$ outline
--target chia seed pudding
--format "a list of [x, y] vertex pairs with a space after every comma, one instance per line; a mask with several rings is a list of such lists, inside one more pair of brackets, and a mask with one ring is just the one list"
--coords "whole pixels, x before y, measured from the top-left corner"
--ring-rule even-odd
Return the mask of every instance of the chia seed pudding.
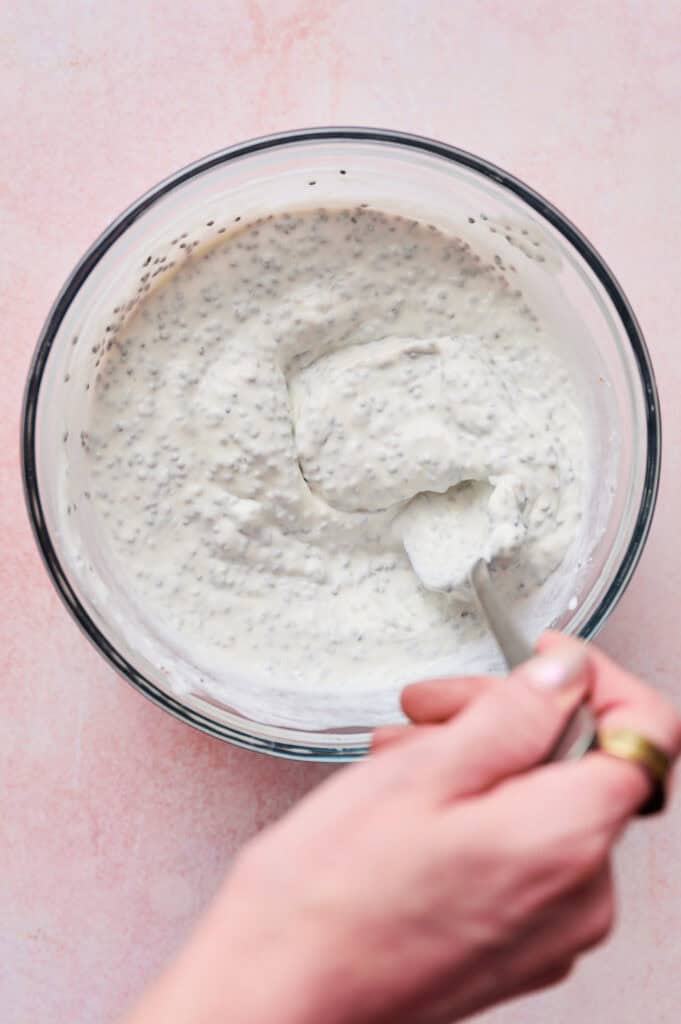
[[193, 249], [174, 270], [158, 275], [153, 286], [111, 339], [93, 382], [84, 456], [92, 516], [103, 558], [148, 622], [215, 667], [205, 689], [217, 699], [227, 698], [219, 666], [285, 682], [292, 691], [357, 690], [424, 675], [439, 658], [464, 655], [485, 633], [467, 589], [445, 590], [453, 567], [466, 564], [476, 550], [494, 557], [495, 579], [508, 601], [521, 603], [559, 568], [577, 533], [585, 498], [586, 430], [571, 376], [552, 339], [505, 268], [485, 261], [465, 242], [424, 223], [362, 207], [278, 214], [246, 224], [207, 247]]

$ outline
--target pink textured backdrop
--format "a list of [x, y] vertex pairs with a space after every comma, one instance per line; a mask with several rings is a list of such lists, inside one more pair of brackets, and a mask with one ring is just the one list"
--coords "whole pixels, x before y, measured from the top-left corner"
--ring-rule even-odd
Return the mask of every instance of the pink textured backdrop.
[[[60, 6], [41, 0], [6, 0], [0, 11], [0, 213], [3, 241], [0, 274], [2, 344], [0, 476], [1, 518], [0, 657], [1, 661], [0, 1018], [4, 1024], [90, 1024], [111, 1020], [178, 942], [240, 844], [321, 778], [325, 770], [269, 760], [219, 744], [175, 722], [120, 682], [89, 647], [58, 602], [35, 553], [24, 513], [18, 471], [18, 419], [24, 375], [43, 318], [62, 281], [91, 239], [133, 198], [171, 170], [221, 146], [264, 132], [321, 123], [364, 123], [432, 134], [479, 153], [515, 172], [557, 203], [595, 242], [620, 277], [647, 332], [663, 398], [666, 451], [660, 505], [643, 565], [603, 636], [604, 645], [670, 693], [679, 693], [681, 566], [678, 525], [681, 502], [681, 362], [679, 355], [681, 236], [681, 132], [681, 3], [677, 0], [574, 0], [418, 0], [164, 0], [71, 0]], [[492, 1013], [486, 1020], [508, 1024], [639, 1023], [652, 1014], [659, 1024], [675, 1024], [681, 1016], [681, 809], [677, 805], [666, 821], [633, 828], [621, 851], [622, 924], [615, 938], [559, 991]]]

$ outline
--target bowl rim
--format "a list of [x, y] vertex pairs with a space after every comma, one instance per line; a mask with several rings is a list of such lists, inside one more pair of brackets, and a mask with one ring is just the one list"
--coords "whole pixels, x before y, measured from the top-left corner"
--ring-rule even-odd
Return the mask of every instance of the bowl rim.
[[627, 549], [605, 594], [579, 633], [586, 640], [596, 635], [623, 594], [641, 557], [650, 529], [658, 493], [661, 461], [661, 422], [659, 397], [650, 356], [639, 324], [619, 282], [594, 246], [556, 207], [520, 179], [484, 159], [458, 147], [423, 136], [399, 131], [365, 127], [328, 126], [285, 131], [254, 138], [219, 150], [181, 168], [155, 185], [124, 210], [96, 239], [74, 267], [53, 304], [38, 339], [27, 376], [21, 418], [21, 464], [25, 500], [32, 531], [49, 576], [66, 607], [91, 642], [125, 680], [169, 713], [206, 733], [244, 748], [285, 758], [323, 762], [342, 762], [356, 759], [366, 753], [368, 733], [357, 733], [354, 741], [329, 731], [326, 745], [319, 740], [323, 734], [285, 729], [287, 738], [272, 739], [215, 721], [160, 690], [119, 653], [86, 612], [59, 560], [48, 531], [39, 491], [35, 445], [37, 410], [42, 380], [52, 346], [64, 317], [86, 279], [113, 244], [161, 197], [216, 166], [268, 149], [319, 141], [346, 142], [377, 142], [432, 154], [474, 171], [515, 194], [556, 229], [579, 254], [601, 284], [614, 307], [631, 346], [639, 376], [645, 410], [646, 456], [641, 500]]

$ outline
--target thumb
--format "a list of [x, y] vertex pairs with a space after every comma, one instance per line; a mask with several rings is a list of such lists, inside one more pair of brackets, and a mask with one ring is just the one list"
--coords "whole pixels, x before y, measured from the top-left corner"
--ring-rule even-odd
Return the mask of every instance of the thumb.
[[413, 758], [413, 776], [415, 784], [426, 787], [438, 800], [448, 800], [481, 792], [509, 777], [528, 770], [544, 762], [575, 709], [588, 694], [591, 684], [591, 665], [585, 646], [572, 644], [555, 647], [520, 666], [507, 678], [491, 684], [483, 695], [467, 707], [450, 723], [432, 728], [428, 734], [405, 745], [404, 754]]

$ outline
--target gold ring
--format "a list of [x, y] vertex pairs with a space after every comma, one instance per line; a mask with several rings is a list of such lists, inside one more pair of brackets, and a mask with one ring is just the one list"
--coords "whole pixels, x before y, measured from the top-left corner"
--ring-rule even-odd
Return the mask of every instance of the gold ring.
[[644, 769], [651, 782], [651, 793], [638, 812], [639, 816], [657, 813], [664, 808], [666, 799], [666, 783], [671, 766], [671, 760], [665, 752], [642, 735], [634, 730], [627, 728], [608, 728], [597, 731], [597, 748], [610, 756], [636, 764]]

